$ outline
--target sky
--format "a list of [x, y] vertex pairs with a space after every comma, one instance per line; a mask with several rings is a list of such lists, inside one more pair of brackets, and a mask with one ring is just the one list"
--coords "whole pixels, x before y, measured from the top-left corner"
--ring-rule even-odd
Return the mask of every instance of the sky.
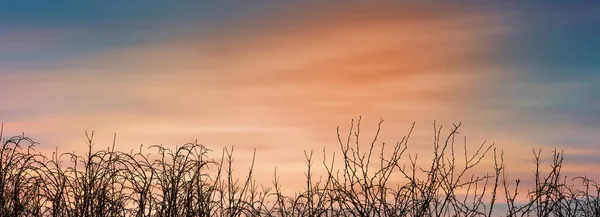
[[[0, 1], [0, 119], [6, 135], [26, 134], [40, 144], [37, 149], [43, 152], [81, 152], [86, 150], [85, 131], [95, 131], [98, 150], [110, 146], [115, 132], [118, 150], [138, 149], [139, 145], [161, 144], [172, 147], [196, 140], [217, 152], [224, 147], [235, 147], [236, 162], [246, 167], [256, 148], [258, 174], [271, 174], [276, 164], [285, 181], [294, 182], [292, 175], [304, 170], [304, 150], [336, 152], [337, 146], [336, 126], [345, 135], [352, 120], [362, 116], [361, 132], [365, 141], [372, 137], [380, 118], [385, 119], [379, 141], [394, 145], [416, 122], [415, 131], [409, 143], [409, 152], [427, 156], [431, 153], [434, 121], [448, 129], [455, 123], [463, 123], [459, 135], [468, 137], [468, 145], [474, 148], [485, 141], [504, 151], [509, 174], [530, 176], [533, 148], [542, 148], [544, 157], [549, 160], [552, 149], [565, 150], [565, 174], [594, 176], [594, 168], [600, 166], [600, 47], [600, 4], [590, 2], [569, 4], [551, 1], [507, 4], [443, 3], [332, 1], [238, 1], [183, 1], [176, 3], [164, 1]], [[488, 171], [492, 161], [487, 160], [482, 170]]]

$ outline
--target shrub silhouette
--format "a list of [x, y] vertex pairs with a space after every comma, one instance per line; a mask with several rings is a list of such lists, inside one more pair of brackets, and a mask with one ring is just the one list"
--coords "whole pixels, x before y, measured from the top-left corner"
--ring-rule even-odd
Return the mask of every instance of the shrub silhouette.
[[[402, 140], [390, 147], [377, 141], [383, 120], [379, 122], [376, 133], [367, 148], [359, 143], [360, 133], [360, 119], [352, 122], [348, 134], [344, 135], [338, 130], [339, 152], [328, 153], [323, 151], [322, 167], [326, 172], [319, 175], [314, 173], [315, 162], [312, 151], [304, 153], [306, 161], [305, 186], [294, 195], [284, 195], [276, 169], [273, 183], [267, 185], [255, 183], [253, 175], [254, 157], [247, 173], [239, 178], [233, 172], [233, 148], [224, 148], [218, 161], [207, 156], [211, 150], [196, 142], [185, 144], [174, 149], [158, 145], [128, 153], [114, 150], [114, 146], [105, 150], [93, 151], [93, 133], [86, 133], [88, 149], [85, 154], [55, 152], [49, 157], [34, 151], [36, 143], [23, 135], [4, 138], [0, 129], [2, 144], [0, 151], [0, 216], [162, 216], [166, 217], [185, 216], [439, 216], [600, 216], [600, 188], [596, 182], [585, 177], [566, 178], [562, 176], [563, 153], [555, 150], [548, 173], [542, 173], [541, 150], [532, 152], [535, 162], [533, 177], [534, 184], [523, 192], [520, 179], [508, 180], [504, 166], [503, 152], [499, 151], [492, 145], [481, 144], [470, 155], [466, 142], [460, 146], [454, 142], [461, 124], [453, 126], [447, 134], [442, 135], [442, 127], [434, 126], [433, 158], [424, 166], [417, 162], [417, 155], [407, 154], [409, 139], [415, 124]], [[493, 159], [493, 169], [491, 173], [477, 176], [475, 169], [485, 157]]]

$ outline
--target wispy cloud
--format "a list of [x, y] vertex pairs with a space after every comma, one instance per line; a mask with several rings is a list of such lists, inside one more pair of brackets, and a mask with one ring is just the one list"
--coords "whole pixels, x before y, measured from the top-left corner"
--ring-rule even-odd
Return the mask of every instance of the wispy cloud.
[[[311, 5], [285, 10], [211, 32], [193, 30], [158, 34], [170, 36], [119, 46], [83, 49], [70, 56], [51, 62], [28, 61], [26, 66], [1, 62], [0, 97], [4, 102], [0, 108], [0, 121], [4, 122], [8, 132], [26, 131], [42, 142], [42, 147], [52, 150], [57, 145], [63, 150], [84, 150], [83, 130], [97, 130], [102, 144], [111, 142], [113, 133], [118, 133], [118, 145], [123, 149], [137, 148], [140, 143], [181, 144], [195, 139], [211, 147], [234, 145], [246, 151], [256, 146], [269, 175], [272, 168], [269, 163], [287, 163], [291, 172], [302, 165], [302, 150], [327, 148], [332, 151], [336, 146], [335, 127], [340, 124], [343, 131], [352, 117], [364, 116], [363, 135], [371, 136], [380, 117], [387, 119], [381, 141], [392, 143], [400, 139], [414, 121], [418, 122], [411, 150], [418, 152], [430, 150], [432, 135], [432, 121], [449, 126], [454, 122], [464, 121], [463, 133], [472, 145], [488, 140], [507, 150], [559, 145], [556, 140], [548, 141], [539, 137], [545, 133], [556, 133], [556, 128], [547, 126], [577, 127], [576, 122], [558, 123], [549, 121], [525, 122], [523, 118], [546, 114], [559, 102], [585, 91], [585, 85], [577, 83], [567, 92], [555, 90], [566, 88], [557, 83], [531, 84], [520, 79], [529, 72], [518, 65], [504, 65], [498, 62], [495, 52], [507, 43], [503, 38], [520, 27], [501, 12], [481, 7], [459, 7], [451, 5], [353, 3], [318, 7]], [[49, 43], [40, 37], [40, 45], [4, 43], [0, 37], [0, 46], [16, 46], [12, 50], [36, 49]], [[520, 162], [531, 157], [528, 153], [506, 156], [512, 162]], [[578, 130], [580, 138], [592, 138], [586, 128]], [[21, 41], [20, 36], [11, 36], [10, 41]], [[63, 36], [58, 38], [63, 42], [73, 36]], [[177, 28], [160, 28], [167, 32]], [[182, 26], [195, 26], [181, 22]]]

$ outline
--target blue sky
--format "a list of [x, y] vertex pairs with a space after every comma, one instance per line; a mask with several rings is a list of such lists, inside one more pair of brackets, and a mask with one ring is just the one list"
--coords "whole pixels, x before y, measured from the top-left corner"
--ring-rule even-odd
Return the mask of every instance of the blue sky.
[[[332, 1], [327, 4], [271, 1], [231, 2], [182, 1], [175, 4], [159, 1], [2, 1], [0, 5], [0, 98], [0, 119], [8, 133], [26, 132], [41, 143], [42, 149], [80, 150], [85, 130], [97, 130], [107, 141], [117, 132], [122, 149], [150, 143], [178, 144], [196, 139], [209, 146], [236, 145], [250, 150], [257, 146], [265, 155], [265, 166], [271, 163], [302, 165], [302, 149], [319, 149], [335, 144], [335, 126], [345, 126], [350, 119], [362, 116], [373, 123], [383, 116], [389, 129], [388, 140], [397, 140], [397, 133], [416, 120], [424, 135], [414, 143], [430, 140], [430, 124], [436, 119], [444, 125], [464, 121], [466, 135], [477, 141], [490, 140], [507, 150], [538, 148], [567, 150], [567, 156], [592, 168], [600, 163], [594, 154], [598, 153], [600, 113], [600, 7], [597, 3], [520, 3], [488, 5], [395, 3], [383, 1], [369, 3]], [[511, 154], [515, 162], [530, 162], [530, 151]], [[291, 155], [276, 156], [283, 150]], [[417, 146], [416, 152], [429, 150]]]

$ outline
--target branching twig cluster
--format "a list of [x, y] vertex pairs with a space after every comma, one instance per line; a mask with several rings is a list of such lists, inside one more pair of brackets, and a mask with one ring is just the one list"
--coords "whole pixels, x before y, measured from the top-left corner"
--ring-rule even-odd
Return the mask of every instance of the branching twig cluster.
[[[409, 139], [414, 127], [398, 142], [391, 146], [377, 142], [383, 120], [379, 122], [376, 133], [367, 145], [361, 144], [360, 119], [353, 121], [347, 134], [342, 135], [339, 128], [337, 132], [340, 151], [336, 154], [323, 151], [322, 174], [315, 173], [315, 160], [313, 151], [305, 152], [306, 165], [305, 184], [295, 195], [283, 195], [276, 168], [272, 185], [257, 184], [253, 179], [254, 156], [247, 172], [240, 176], [233, 171], [233, 148], [223, 150], [220, 159], [208, 158], [209, 149], [195, 142], [171, 149], [160, 144], [128, 152], [116, 151], [114, 141], [110, 148], [97, 151], [93, 149], [94, 133], [86, 133], [88, 151], [83, 155], [55, 152], [49, 157], [34, 151], [35, 143], [23, 135], [4, 139], [0, 128], [1, 145], [0, 150], [0, 216], [162, 216], [166, 217], [187, 216], [412, 216], [600, 216], [600, 185], [587, 177], [568, 178], [561, 175], [564, 153], [555, 151], [548, 171], [543, 170], [540, 150], [534, 152], [533, 185], [523, 192], [520, 179], [509, 181], [504, 164], [504, 153], [484, 142], [470, 153], [466, 140], [460, 145], [455, 143], [460, 125], [454, 125], [447, 135], [442, 133], [442, 127], [434, 126], [433, 158], [422, 163], [417, 156], [407, 153]], [[480, 174], [475, 169], [488, 157], [493, 163], [492, 173]]]

